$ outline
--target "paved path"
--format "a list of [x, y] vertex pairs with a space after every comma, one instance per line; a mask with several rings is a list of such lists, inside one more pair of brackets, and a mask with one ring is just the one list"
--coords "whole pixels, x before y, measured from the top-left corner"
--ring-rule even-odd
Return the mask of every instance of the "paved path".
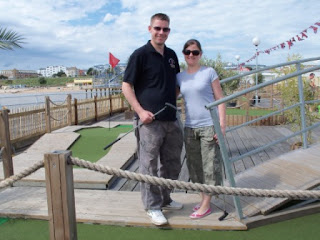
[[[90, 125], [69, 126], [44, 135], [39, 139], [30, 147], [16, 156], [13, 157], [14, 173], [18, 173], [36, 163], [44, 158], [44, 154], [52, 151], [67, 150], [75, 142], [80, 135], [76, 131], [84, 128], [101, 127], [114, 127], [121, 124], [130, 124], [130, 121], [110, 121], [106, 120]], [[128, 164], [131, 161], [136, 149], [136, 144], [134, 135], [132, 132], [120, 141], [114, 144], [107, 155], [100, 159], [97, 163], [100, 164], [116, 168], [122, 168]], [[74, 168], [74, 179], [76, 188], [91, 188], [106, 189], [107, 187], [112, 181], [113, 176], [107, 175], [81, 168]], [[45, 186], [45, 172], [43, 168], [20, 181], [14, 184], [16, 186]], [[0, 179], [4, 178], [2, 163], [0, 165]]]

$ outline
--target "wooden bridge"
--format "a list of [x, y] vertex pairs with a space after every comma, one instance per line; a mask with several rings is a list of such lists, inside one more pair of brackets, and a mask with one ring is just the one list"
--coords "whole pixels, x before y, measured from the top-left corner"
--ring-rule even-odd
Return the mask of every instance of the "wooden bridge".
[[[140, 199], [139, 184], [135, 181], [115, 177], [83, 169], [74, 168], [75, 204], [77, 221], [113, 225], [154, 227], [145, 213]], [[319, 139], [320, 133], [319, 128], [314, 130], [314, 135], [316, 143], [309, 148], [290, 151], [291, 142], [284, 142], [252, 156], [236, 162], [233, 165], [237, 187], [269, 189], [281, 190], [286, 189], [312, 189], [320, 185], [320, 143]], [[172, 196], [175, 200], [184, 203], [184, 209], [177, 211], [163, 211], [169, 222], [166, 228], [210, 229], [231, 230], [245, 230], [249, 227], [269, 223], [319, 211], [320, 205], [315, 203], [277, 212], [278, 208], [287, 204], [287, 199], [247, 197], [239, 197], [245, 217], [241, 222], [237, 219], [231, 196], [227, 196], [212, 200], [213, 213], [205, 218], [197, 220], [191, 220], [188, 216], [192, 212], [192, 208], [200, 199], [197, 193], [175, 190]], [[16, 183], [13, 187], [0, 190], [0, 216], [31, 218], [36, 219], [48, 219], [48, 212], [45, 182], [44, 169], [41, 169], [26, 178]], [[79, 136], [75, 131], [81, 128], [94, 127], [108, 127], [109, 123], [107, 119], [90, 126], [70, 126], [43, 136], [29, 148], [13, 158], [15, 174], [42, 159], [45, 153], [57, 150], [67, 150]], [[290, 131], [284, 126], [245, 127], [228, 134], [226, 138], [230, 156], [236, 156], [265, 144], [276, 138], [289, 135]], [[129, 134], [119, 142], [113, 145], [108, 154], [97, 162], [112, 167], [126, 169], [133, 172], [138, 171], [138, 164], [135, 158], [136, 143], [133, 134]], [[189, 181], [189, 176], [185, 162], [184, 153], [181, 157], [183, 165], [179, 178], [183, 181]], [[225, 207], [230, 214], [224, 221], [217, 221]], [[111, 126], [126, 123], [121, 119], [115, 119], [111, 122]], [[0, 170], [0, 178], [3, 179], [3, 170], [1, 165]], [[300, 206], [307, 202], [299, 201]]]

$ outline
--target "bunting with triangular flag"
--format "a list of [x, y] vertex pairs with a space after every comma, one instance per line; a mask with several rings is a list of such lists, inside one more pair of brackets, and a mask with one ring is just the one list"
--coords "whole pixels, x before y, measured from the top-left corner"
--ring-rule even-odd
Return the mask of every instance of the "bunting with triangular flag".
[[[306, 29], [302, 31], [294, 37], [292, 37], [288, 40], [275, 46], [270, 48], [263, 51], [260, 51], [253, 56], [249, 59], [242, 63], [239, 65], [244, 65], [245, 63], [245, 62], [249, 62], [256, 58], [260, 53], [265, 53], [269, 54], [273, 51], [277, 50], [278, 49], [283, 49], [286, 47], [286, 43], [288, 45], [289, 49], [289, 51], [294, 44], [292, 43], [298, 41], [303, 41], [307, 39], [308, 37], [307, 33], [308, 29], [312, 29], [314, 34], [317, 34], [318, 27], [315, 27], [318, 26], [320, 26], [320, 21], [318, 21]], [[315, 26], [313, 25], [317, 25]]]
[[119, 62], [120, 60], [116, 58], [113, 54], [109, 52], [109, 64], [110, 64], [112, 68], [116, 68], [115, 67]]

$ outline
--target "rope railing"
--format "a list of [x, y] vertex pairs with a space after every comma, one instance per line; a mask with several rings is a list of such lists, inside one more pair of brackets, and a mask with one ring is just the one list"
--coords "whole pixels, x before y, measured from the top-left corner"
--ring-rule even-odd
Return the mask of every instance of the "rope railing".
[[184, 190], [191, 190], [203, 192], [207, 193], [211, 193], [214, 195], [224, 194], [225, 195], [250, 196], [255, 197], [265, 197], [297, 199], [320, 199], [320, 190], [272, 190], [260, 189], [242, 188], [238, 188], [222, 186], [217, 186], [195, 183], [186, 182], [182, 181], [166, 179], [147, 175], [139, 174], [124, 170], [114, 168], [98, 164], [94, 164], [88, 161], [83, 160], [78, 158], [70, 157], [69, 159], [70, 163], [77, 166], [82, 167], [102, 173], [112, 175], [155, 185], [157, 185], [171, 189], [176, 188]]
[[[222, 195], [245, 196], [257, 197], [278, 198], [285, 198], [298, 200], [307, 199], [320, 199], [320, 190], [273, 190], [263, 189], [243, 188], [239, 188], [223, 186], [216, 186], [204, 184], [187, 182], [167, 179], [140, 174], [124, 170], [114, 168], [103, 165], [92, 163], [88, 161], [73, 157], [69, 157], [68, 163], [91, 170], [128, 179], [160, 186], [172, 189], [176, 188], [183, 190], [189, 190], [213, 194], [216, 195], [224, 194]], [[10, 177], [0, 182], [0, 189], [10, 186], [15, 182], [31, 174], [44, 166], [44, 160], [40, 160], [30, 167], [17, 174]]]
[[64, 115], [63, 117], [62, 115], [62, 117], [58, 119], [53, 117], [53, 116], [50, 115], [50, 118], [56, 121], [61, 121], [66, 118], [69, 113], [69, 109]]
[[49, 102], [54, 105], [57, 106], [61, 106], [65, 104], [68, 98], [67, 98], [61, 103], [54, 103], [49, 97]]
[[26, 177], [30, 175], [36, 171], [44, 166], [44, 160], [40, 160], [33, 165], [31, 167], [27, 168], [18, 174], [11, 176], [8, 178], [7, 178], [0, 182], [0, 189], [10, 186], [15, 182], [22, 179], [22, 178]]

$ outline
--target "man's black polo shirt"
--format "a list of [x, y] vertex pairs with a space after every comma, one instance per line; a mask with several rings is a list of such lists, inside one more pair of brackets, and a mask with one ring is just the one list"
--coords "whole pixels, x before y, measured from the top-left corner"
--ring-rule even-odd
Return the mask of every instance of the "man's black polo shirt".
[[[149, 41], [147, 44], [136, 50], [133, 53], [130, 57], [124, 76], [124, 82], [130, 83], [134, 88], [135, 94], [141, 106], [146, 110], [155, 113], [164, 107], [166, 102], [176, 106], [176, 75], [180, 70], [177, 56], [173, 50], [165, 46], [164, 51], [164, 57], [156, 51]], [[176, 111], [167, 106], [167, 110], [156, 116], [156, 120], [168, 121], [172, 121], [176, 120]]]

